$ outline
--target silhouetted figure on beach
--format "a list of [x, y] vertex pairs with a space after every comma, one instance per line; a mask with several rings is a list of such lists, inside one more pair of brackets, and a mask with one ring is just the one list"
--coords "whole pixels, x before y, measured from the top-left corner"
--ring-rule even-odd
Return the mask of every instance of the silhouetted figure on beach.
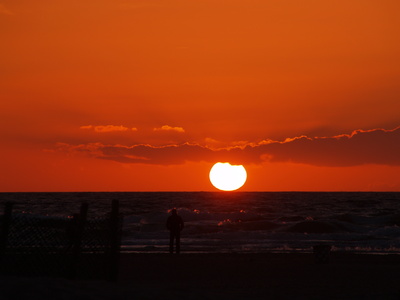
[[171, 214], [172, 215], [168, 217], [166, 224], [167, 229], [170, 231], [170, 238], [169, 253], [173, 253], [174, 244], [174, 240], [176, 240], [176, 253], [180, 253], [180, 233], [184, 226], [184, 223], [181, 217], [177, 214], [177, 210], [176, 209], [172, 209]]

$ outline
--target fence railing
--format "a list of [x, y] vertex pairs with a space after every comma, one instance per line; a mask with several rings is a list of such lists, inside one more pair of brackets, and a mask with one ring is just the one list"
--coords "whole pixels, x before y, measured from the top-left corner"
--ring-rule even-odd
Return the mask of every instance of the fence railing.
[[98, 278], [112, 280], [116, 280], [118, 275], [119, 254], [122, 228], [122, 217], [119, 211], [119, 202], [114, 199], [110, 212], [101, 217], [88, 218], [88, 203], [82, 203], [79, 213], [64, 218], [13, 213], [13, 203], [5, 203], [4, 213], [0, 220], [0, 272], [5, 275], [62, 277], [74, 279], [79, 278]]

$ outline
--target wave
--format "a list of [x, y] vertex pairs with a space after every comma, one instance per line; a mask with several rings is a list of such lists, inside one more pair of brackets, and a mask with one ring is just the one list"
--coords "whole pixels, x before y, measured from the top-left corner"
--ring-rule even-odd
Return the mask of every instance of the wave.
[[328, 233], [345, 232], [349, 230], [344, 226], [337, 224], [327, 222], [315, 221], [304, 221], [291, 226], [285, 230], [286, 232], [307, 233]]
[[[110, 199], [119, 199], [121, 212], [124, 216], [122, 245], [145, 251], [164, 250], [169, 237], [165, 225], [170, 209], [176, 207], [185, 222], [185, 227], [182, 233], [182, 243], [186, 249], [204, 249], [200, 251], [269, 251], [273, 249], [312, 249], [313, 245], [324, 242], [334, 245], [336, 249], [400, 249], [400, 193], [228, 193], [161, 193], [51, 193], [3, 194], [2, 202], [14, 199], [17, 203], [14, 208], [15, 213], [25, 211], [33, 214], [26, 214], [25, 218], [29, 218], [36, 214], [65, 217], [79, 211], [80, 203], [86, 200], [89, 204], [88, 218], [101, 216], [110, 209]], [[41, 223], [46, 224], [44, 219]]]

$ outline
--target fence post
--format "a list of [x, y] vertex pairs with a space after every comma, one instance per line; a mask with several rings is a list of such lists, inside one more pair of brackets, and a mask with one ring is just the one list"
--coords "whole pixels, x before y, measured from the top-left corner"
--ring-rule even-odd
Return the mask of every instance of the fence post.
[[13, 203], [9, 202], [8, 201], [5, 205], [4, 213], [2, 223], [0, 237], [0, 260], [2, 260], [4, 256], [7, 245], [8, 240], [8, 236], [11, 222], [12, 216]]
[[70, 266], [70, 271], [68, 275], [69, 279], [76, 279], [78, 272], [79, 261], [81, 250], [82, 238], [85, 225], [87, 217], [88, 207], [88, 203], [81, 203], [80, 213], [74, 216], [73, 222], [74, 222], [73, 226], [74, 230], [72, 240], [72, 258]]
[[120, 226], [119, 205], [119, 201], [115, 199], [112, 202], [112, 208], [110, 218], [110, 244], [109, 263], [108, 261], [109, 267], [109, 280], [114, 281], [118, 280], [119, 262], [120, 238]]

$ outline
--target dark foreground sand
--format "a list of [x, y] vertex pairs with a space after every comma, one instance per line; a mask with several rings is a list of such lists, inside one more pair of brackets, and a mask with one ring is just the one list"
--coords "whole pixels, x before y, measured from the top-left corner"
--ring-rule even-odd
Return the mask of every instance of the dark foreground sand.
[[66, 299], [70, 300], [87, 299], [400, 299], [400, 255], [367, 255], [332, 252], [329, 264], [316, 264], [312, 254], [275, 254], [271, 253], [261, 254], [183, 254], [178, 255], [160, 254], [122, 254], [120, 262], [120, 274], [118, 282], [56, 279], [52, 278], [26, 278], [0, 277], [0, 299]]

